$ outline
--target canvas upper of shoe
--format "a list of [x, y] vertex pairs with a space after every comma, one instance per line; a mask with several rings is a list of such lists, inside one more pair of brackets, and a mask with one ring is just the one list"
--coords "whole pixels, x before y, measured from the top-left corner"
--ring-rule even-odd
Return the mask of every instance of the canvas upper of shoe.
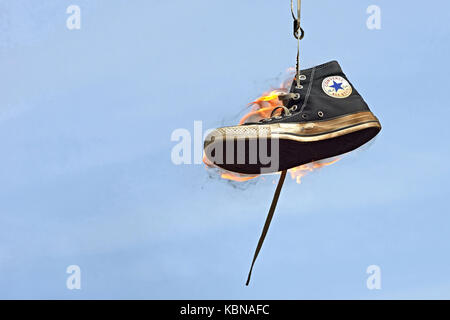
[[[297, 88], [295, 79], [289, 92], [299, 94], [299, 99], [290, 98], [285, 105], [289, 112], [283, 110], [280, 116], [273, 117], [261, 120], [258, 124], [287, 123], [296, 123], [313, 121], [330, 120], [334, 118], [354, 113], [366, 111], [370, 111], [368, 106], [361, 96], [345, 75], [337, 61], [333, 61], [308, 69], [301, 71], [302, 77], [300, 80], [301, 87]], [[324, 80], [332, 77], [336, 77], [336, 79], [344, 79], [344, 81], [333, 81], [328, 90], [340, 92], [342, 83], [346, 81], [351, 86], [351, 95], [342, 98], [330, 95], [325, 92], [323, 86]], [[257, 123], [246, 123], [249, 124], [255, 124]]]

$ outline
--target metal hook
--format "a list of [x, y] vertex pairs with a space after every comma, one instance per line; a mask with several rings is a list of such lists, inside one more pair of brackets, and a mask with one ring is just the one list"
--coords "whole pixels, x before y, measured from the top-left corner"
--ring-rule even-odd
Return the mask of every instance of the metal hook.
[[299, 25], [299, 21], [298, 20], [294, 20], [294, 29], [293, 33], [295, 38], [299, 40], [302, 40], [304, 37], [305, 32], [304, 31]]
[[291, 13], [294, 20], [293, 27], [293, 31], [294, 37], [299, 40], [303, 39], [304, 35], [304, 30], [301, 28], [300, 23], [301, 4], [301, 0], [297, 0], [297, 7], [298, 5], [297, 12], [297, 16], [295, 16], [294, 9], [293, 0], [291, 0]]

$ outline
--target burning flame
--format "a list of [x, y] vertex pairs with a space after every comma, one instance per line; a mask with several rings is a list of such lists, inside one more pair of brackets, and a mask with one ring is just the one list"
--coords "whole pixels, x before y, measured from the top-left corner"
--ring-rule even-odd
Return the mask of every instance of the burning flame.
[[[282, 102], [278, 98], [279, 95], [283, 93], [287, 93], [294, 77], [295, 68], [291, 67], [286, 71], [289, 75], [288, 79], [282, 82], [278, 88], [264, 93], [248, 105], [251, 106], [251, 110], [240, 119], [239, 126], [247, 122], [256, 122], [262, 119], [271, 117], [272, 111], [277, 107], [282, 106]], [[288, 170], [291, 177], [293, 179], [299, 184], [301, 183], [301, 178], [307, 174], [316, 170], [333, 164], [340, 160], [340, 158], [335, 158], [333, 159], [323, 160], [302, 165]], [[260, 175], [248, 175], [235, 173], [220, 169], [222, 179], [230, 180], [238, 182], [243, 182], [251, 180], [258, 177]], [[207, 167], [215, 167], [213, 164], [209, 163], [206, 157], [204, 156], [203, 161]]]
[[242, 176], [237, 175], [234, 173], [222, 173], [221, 176], [221, 178], [234, 181], [241, 182], [248, 181], [257, 177], [258, 176], [248, 176], [240, 175]]
[[295, 179], [298, 184], [302, 183], [301, 182], [301, 178], [307, 174], [308, 172], [312, 172], [317, 169], [334, 164], [335, 163], [340, 160], [340, 158], [336, 158], [336, 159], [326, 162], [318, 161], [320, 162], [314, 162], [303, 165], [293, 168], [289, 169], [289, 175], [290, 173], [292, 179]]

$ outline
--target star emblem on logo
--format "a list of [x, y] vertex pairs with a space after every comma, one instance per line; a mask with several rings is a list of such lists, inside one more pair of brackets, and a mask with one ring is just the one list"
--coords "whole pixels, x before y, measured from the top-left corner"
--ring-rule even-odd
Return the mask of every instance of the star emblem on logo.
[[348, 81], [342, 76], [334, 75], [336, 76], [330, 76], [323, 79], [322, 84], [322, 88], [323, 92], [329, 96], [334, 98], [343, 99], [349, 97], [352, 93], [352, 87]]
[[342, 87], [342, 83], [338, 83], [335, 81], [333, 81], [333, 85], [329, 86], [335, 89], [335, 92], [338, 92], [338, 90], [345, 90]]

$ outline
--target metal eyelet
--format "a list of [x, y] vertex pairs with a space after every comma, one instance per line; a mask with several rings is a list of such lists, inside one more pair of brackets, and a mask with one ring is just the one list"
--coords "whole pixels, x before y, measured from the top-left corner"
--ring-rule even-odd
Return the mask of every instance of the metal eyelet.
[[299, 93], [294, 93], [292, 97], [293, 97], [294, 100], [299, 100], [301, 96]]
[[282, 119], [282, 116], [276, 116], [275, 119], [277, 120]]
[[318, 111], [318, 115], [321, 119], [324, 115], [325, 114], [321, 111]]
[[290, 109], [290, 111], [295, 111], [299, 108], [298, 107], [297, 105], [293, 105]]
[[306, 80], [306, 76], [304, 75], [300, 75], [299, 79], [302, 80]]
[[305, 119], [307, 119], [308, 115], [307, 117], [307, 114], [302, 114], [302, 118]]
[[296, 89], [303, 89], [304, 88], [303, 85], [298, 85], [300, 86], [296, 86]]

